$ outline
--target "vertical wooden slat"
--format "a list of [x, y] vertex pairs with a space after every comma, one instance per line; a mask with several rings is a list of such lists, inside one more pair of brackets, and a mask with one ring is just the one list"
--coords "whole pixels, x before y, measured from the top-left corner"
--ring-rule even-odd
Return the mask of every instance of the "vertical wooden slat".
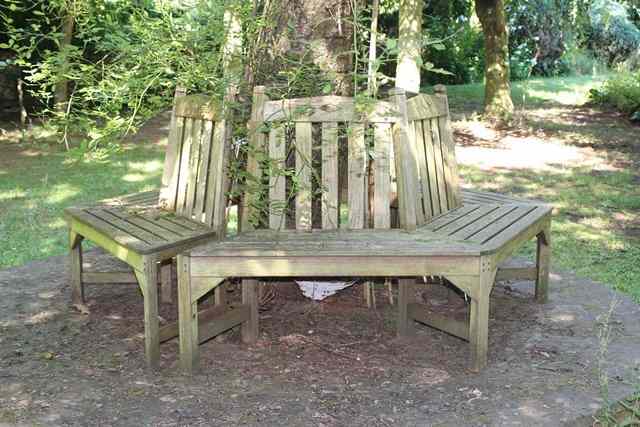
[[452, 136], [449, 129], [448, 132], [445, 125], [446, 117], [440, 117], [435, 120], [437, 120], [441, 144], [443, 165], [444, 179], [446, 187], [447, 197], [447, 209], [453, 209], [458, 207], [456, 193], [460, 191], [457, 188], [458, 183], [454, 181], [454, 174], [457, 174], [457, 170], [454, 172], [454, 168], [455, 158], [451, 150], [455, 150], [455, 147], [451, 147]]
[[269, 134], [269, 157], [274, 167], [277, 171], [271, 171], [269, 178], [269, 228], [277, 230], [285, 227], [286, 215], [286, 178], [283, 173], [285, 167], [286, 145], [284, 124], [271, 130]]
[[296, 171], [298, 183], [298, 190], [295, 198], [296, 214], [296, 229], [310, 230], [312, 227], [312, 190], [311, 186], [312, 164], [312, 124], [309, 122], [297, 122], [295, 126], [296, 166]]
[[[264, 121], [264, 104], [268, 100], [266, 95], [264, 86], [255, 86], [253, 92], [251, 118], [248, 124], [248, 135], [250, 148], [247, 160], [247, 173], [260, 180], [262, 172], [257, 157], [252, 151], [259, 151], [265, 148], [266, 137], [265, 133], [261, 131]], [[255, 212], [253, 206], [255, 198], [259, 196], [256, 192], [250, 192], [244, 191], [242, 204], [239, 210], [239, 229], [242, 231], [248, 231], [252, 229], [251, 219]]]
[[444, 156], [446, 171], [448, 171], [447, 183], [448, 185], [449, 209], [453, 209], [462, 205], [462, 197], [459, 179], [458, 170], [455, 153], [455, 143], [451, 127], [451, 123], [448, 100], [446, 89], [445, 85], [436, 85], [434, 88], [436, 96], [440, 98], [444, 101], [446, 111], [446, 115], [439, 118], [440, 135], [445, 156]]
[[374, 228], [390, 228], [390, 178], [389, 169], [391, 145], [392, 141], [390, 124], [377, 123], [374, 129], [374, 195]]
[[322, 122], [322, 173], [322, 229], [336, 229], [339, 225], [339, 207], [338, 160], [338, 130], [336, 122]]
[[214, 127], [212, 158], [210, 175], [215, 175], [215, 183], [213, 188], [209, 192], [213, 197], [211, 226], [219, 230], [220, 238], [224, 237], [224, 231], [226, 223], [226, 195], [228, 179], [226, 159], [228, 159], [228, 146], [226, 120], [216, 122]]
[[198, 171], [201, 155], [200, 151], [201, 149], [202, 123], [203, 124], [201, 119], [194, 119], [192, 127], [191, 151], [189, 155], [189, 166], [187, 188], [187, 194], [185, 202], [185, 215], [191, 218], [193, 214], [195, 202], [195, 197], [197, 186]]
[[433, 142], [437, 179], [438, 192], [441, 212], [445, 212], [448, 210], [447, 205], [447, 191], [445, 179], [443, 160], [439, 130], [438, 123], [438, 119], [431, 119], [431, 127]]
[[209, 145], [209, 163], [206, 187], [206, 194], [204, 210], [204, 223], [209, 226], [213, 226], [216, 204], [217, 202], [215, 193], [222, 166], [223, 159], [218, 156], [221, 151], [221, 145], [223, 142], [223, 134], [218, 127], [219, 122], [211, 123], [211, 139]]
[[207, 187], [210, 167], [211, 142], [213, 135], [213, 121], [205, 120], [203, 124], [200, 160], [200, 165], [198, 173], [197, 186], [195, 197], [196, 201], [194, 210], [197, 221], [205, 221], [203, 215], [205, 212], [205, 202], [207, 198]]
[[189, 165], [192, 141], [193, 118], [186, 118], [184, 127], [182, 147], [180, 151], [180, 167], [177, 187], [176, 206], [176, 212], [179, 214], [184, 214], [185, 208], [186, 195], [189, 172]]
[[175, 90], [172, 113], [170, 121], [167, 148], [165, 154], [165, 160], [161, 185], [160, 199], [161, 205], [167, 209], [175, 210], [176, 185], [178, 181], [179, 165], [179, 155], [181, 147], [184, 118], [176, 116], [175, 112], [177, 100], [186, 95], [186, 89], [181, 86], [177, 86]]
[[394, 152], [397, 176], [400, 226], [408, 230], [414, 230], [419, 222], [415, 194], [418, 190], [418, 175], [416, 158], [417, 156], [414, 144], [411, 143], [411, 138], [408, 120], [406, 95], [403, 89], [396, 88], [391, 93], [391, 99], [397, 107], [400, 115], [400, 119], [393, 127], [393, 136]]
[[422, 120], [415, 120], [414, 123], [416, 139], [417, 159], [420, 178], [421, 183], [420, 188], [420, 201], [425, 215], [425, 219], [430, 219], [433, 215], [433, 211], [431, 205], [431, 201], [429, 185], [429, 180], [427, 168], [425, 145]]
[[354, 229], [359, 229], [364, 227], [365, 219], [366, 173], [365, 175], [366, 159], [364, 132], [364, 125], [361, 123], [351, 123], [347, 131], [348, 133], [348, 219], [349, 228]]
[[[175, 122], [170, 129], [170, 133], [168, 141], [167, 156], [165, 160], [165, 168], [162, 181], [166, 180], [161, 189], [160, 198], [161, 205], [166, 209], [171, 210], [175, 210], [176, 208], [181, 159], [182, 146], [184, 138], [184, 134], [185, 118], [181, 117], [176, 117]], [[172, 153], [170, 157], [168, 153]]]
[[429, 183], [429, 194], [431, 202], [433, 216], [438, 215], [442, 212], [440, 208], [440, 202], [438, 188], [437, 168], [435, 161], [434, 146], [433, 135], [431, 127], [431, 122], [428, 120], [423, 120], [423, 131], [425, 146], [426, 161]]

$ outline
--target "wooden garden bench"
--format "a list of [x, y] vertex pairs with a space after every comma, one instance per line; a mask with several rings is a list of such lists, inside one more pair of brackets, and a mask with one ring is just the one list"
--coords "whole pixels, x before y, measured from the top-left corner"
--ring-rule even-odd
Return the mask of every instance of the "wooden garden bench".
[[[488, 193], [460, 190], [446, 94], [419, 95], [407, 101], [402, 90], [393, 93], [389, 102], [380, 100], [362, 111], [352, 98], [330, 97], [268, 101], [262, 88], [256, 88], [253, 103], [248, 170], [258, 184], [268, 182], [261, 191], [260, 185], [244, 194], [240, 234], [229, 239], [201, 246], [177, 256], [181, 366], [189, 373], [198, 367], [198, 344], [222, 331], [240, 323], [244, 342], [256, 341], [258, 334], [258, 279], [268, 277], [398, 277], [398, 334], [409, 335], [414, 321], [425, 323], [471, 342], [472, 369], [479, 370], [487, 364], [489, 296], [501, 263], [526, 241], [537, 236], [536, 295], [538, 301], [546, 300], [548, 279], [550, 207]], [[416, 277], [443, 276], [471, 298], [468, 323], [428, 314], [414, 299]], [[234, 308], [234, 316], [198, 312], [198, 299], [229, 277], [243, 277], [242, 303]], [[348, 150], [348, 173], [341, 174], [337, 153], [342, 143]], [[391, 229], [391, 202], [397, 193], [399, 229]], [[348, 175], [346, 187], [340, 180]]]
[[[227, 156], [227, 125], [220, 108], [213, 100], [202, 96], [185, 96], [177, 90], [171, 121], [161, 190], [135, 194], [102, 201], [90, 206], [66, 208], [65, 215], [70, 231], [72, 300], [76, 304], [84, 304], [84, 285], [91, 283], [113, 283], [137, 281], [144, 298], [145, 347], [148, 364], [154, 368], [159, 362], [159, 343], [177, 334], [177, 328], [170, 326], [159, 332], [157, 291], [159, 263], [168, 262], [179, 253], [207, 241], [216, 240], [224, 235], [227, 182], [226, 162]], [[82, 242], [85, 238], [131, 266], [134, 273], [84, 272], [82, 262]], [[171, 269], [163, 267], [163, 300], [171, 300]]]

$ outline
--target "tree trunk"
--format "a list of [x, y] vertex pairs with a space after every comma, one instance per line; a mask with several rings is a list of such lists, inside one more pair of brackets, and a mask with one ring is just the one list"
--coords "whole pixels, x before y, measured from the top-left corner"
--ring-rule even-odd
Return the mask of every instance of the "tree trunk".
[[494, 118], [501, 118], [512, 113], [514, 109], [510, 94], [510, 79], [508, 37], [504, 7], [504, 0], [476, 0], [475, 5], [477, 14], [483, 30], [485, 47], [485, 115]]
[[[65, 112], [67, 109], [67, 102], [69, 98], [69, 87], [67, 79], [63, 75], [66, 71], [65, 69], [66, 65], [65, 63], [60, 71], [61, 76], [58, 79], [55, 89], [54, 101], [56, 110], [60, 112]], [[71, 43], [73, 34], [74, 24], [74, 17], [70, 12], [64, 19], [62, 32], [62, 36], [59, 43], [59, 48], [61, 52]]]
[[[312, 64], [325, 74], [324, 76], [307, 76], [307, 78], [325, 79], [332, 82], [332, 94], [350, 95], [353, 90], [352, 74], [353, 68], [353, 34], [351, 0], [282, 0], [265, 2], [265, 15], [270, 25], [260, 37], [260, 44], [255, 47], [255, 84], [273, 84], [282, 71], [292, 72], [292, 68], [300, 69], [300, 63]], [[306, 96], [320, 94], [305, 93]]]
[[401, 0], [399, 12], [399, 35], [398, 46], [399, 50], [396, 74], [396, 87], [404, 89], [408, 92], [415, 93], [419, 93], [420, 87], [421, 50], [422, 34], [422, 22], [423, 0]]

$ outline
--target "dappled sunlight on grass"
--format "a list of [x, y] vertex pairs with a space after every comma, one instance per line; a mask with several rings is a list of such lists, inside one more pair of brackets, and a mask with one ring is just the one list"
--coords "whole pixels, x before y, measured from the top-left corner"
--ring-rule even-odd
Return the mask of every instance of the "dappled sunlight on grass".
[[15, 189], [0, 192], [0, 201], [7, 200], [12, 200], [22, 198], [26, 196], [26, 192], [23, 190], [19, 188], [15, 188]]
[[78, 195], [81, 191], [79, 187], [66, 183], [51, 186], [49, 190], [49, 195], [45, 198], [45, 203], [51, 204], [55, 204], [64, 202]]
[[[22, 264], [28, 261], [66, 253], [67, 238], [66, 225], [63, 219], [63, 209], [78, 204], [90, 203], [94, 201], [140, 191], [155, 189], [159, 184], [163, 162], [163, 151], [156, 146], [140, 144], [111, 152], [106, 159], [98, 160], [72, 154], [68, 156], [60, 145], [48, 146], [6, 141], [0, 138], [0, 144], [4, 144], [4, 155], [0, 160], [8, 172], [0, 181], [0, 234], [4, 239], [0, 244], [0, 268]], [[39, 152], [39, 155], [22, 155], [26, 152]]]
[[[600, 76], [586, 76], [551, 78], [536, 78], [525, 81], [512, 82], [511, 94], [516, 110], [526, 108], [555, 105], [565, 106], [570, 105], [581, 105], [588, 101], [588, 93], [590, 89], [599, 85], [606, 79], [606, 75]], [[454, 113], [464, 113], [481, 112], [483, 108], [483, 102], [484, 84], [470, 84], [468, 85], [455, 85], [447, 87], [450, 98], [450, 107]]]

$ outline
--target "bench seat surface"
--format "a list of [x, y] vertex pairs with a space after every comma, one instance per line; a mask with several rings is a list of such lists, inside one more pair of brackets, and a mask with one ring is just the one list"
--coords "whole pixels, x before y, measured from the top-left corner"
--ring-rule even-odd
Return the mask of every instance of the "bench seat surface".
[[498, 252], [515, 241], [526, 240], [534, 236], [551, 213], [551, 207], [544, 205], [512, 204], [468, 204], [436, 217], [415, 232], [394, 229], [386, 230], [351, 230], [275, 231], [265, 230], [242, 233], [226, 240], [205, 245], [192, 250], [191, 257], [290, 257], [378, 256], [478, 256]]
[[76, 221], [87, 226], [112, 239], [117, 243], [140, 254], [148, 254], [191, 242], [195, 242], [215, 236], [217, 232], [212, 228], [208, 227], [199, 222], [175, 215], [175, 213], [162, 210], [158, 206], [159, 191], [149, 191], [100, 201], [95, 204], [81, 207], [73, 207], [65, 210], [65, 216], [68, 222]]

